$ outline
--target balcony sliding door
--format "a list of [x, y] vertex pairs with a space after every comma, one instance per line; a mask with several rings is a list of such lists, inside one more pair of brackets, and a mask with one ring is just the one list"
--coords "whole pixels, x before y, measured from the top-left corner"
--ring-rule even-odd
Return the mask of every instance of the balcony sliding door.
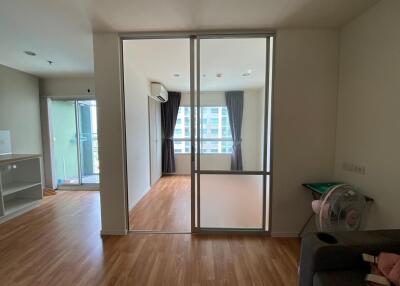
[[99, 184], [99, 165], [98, 154], [97, 131], [97, 125], [96, 100], [52, 100], [49, 107], [51, 116], [52, 151], [52, 158], [54, 167], [52, 171], [56, 174], [55, 175], [58, 187], [88, 184]]

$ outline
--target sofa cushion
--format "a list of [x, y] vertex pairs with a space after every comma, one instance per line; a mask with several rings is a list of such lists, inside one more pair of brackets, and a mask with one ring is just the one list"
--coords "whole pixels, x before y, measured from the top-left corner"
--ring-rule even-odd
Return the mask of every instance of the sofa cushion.
[[359, 270], [348, 270], [344, 271], [323, 271], [315, 273], [313, 279], [313, 286], [358, 286], [358, 285], [365, 286], [364, 280], [366, 275], [365, 271]]

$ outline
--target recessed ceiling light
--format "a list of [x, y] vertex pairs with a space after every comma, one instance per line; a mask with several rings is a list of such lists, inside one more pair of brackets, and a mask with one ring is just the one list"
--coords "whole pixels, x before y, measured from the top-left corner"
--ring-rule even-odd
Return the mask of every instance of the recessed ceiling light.
[[26, 50], [28, 51], [24, 51], [25, 54], [31, 56], [36, 56], [36, 53], [32, 51]]
[[173, 73], [173, 76], [178, 78], [179, 76], [180, 78], [180, 74], [179, 73], [175, 73], [174, 75]]
[[216, 76], [218, 78], [220, 78], [224, 75], [221, 73], [217, 73]]
[[248, 72], [243, 73], [242, 76], [247, 77], [245, 76], [250, 76], [252, 72], [252, 70], [250, 69], [248, 70], [246, 71]]

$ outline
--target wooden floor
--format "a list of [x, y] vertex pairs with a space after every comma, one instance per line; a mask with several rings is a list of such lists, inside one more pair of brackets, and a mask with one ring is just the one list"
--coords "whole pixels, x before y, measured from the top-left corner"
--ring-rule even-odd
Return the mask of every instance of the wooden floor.
[[190, 207], [190, 186], [190, 176], [167, 176], [161, 178], [141, 200], [137, 204], [130, 212], [129, 219], [131, 230], [149, 230], [158, 231], [181, 232], [191, 232]]
[[290, 238], [271, 238], [259, 236], [247, 236], [217, 235], [213, 236], [182, 234], [131, 234], [126, 236], [100, 237], [99, 192], [67, 191], [45, 198], [41, 206], [19, 217], [0, 225], [0, 285], [7, 285], [138, 285], [245, 285], [297, 285], [297, 263], [299, 255], [299, 240]]

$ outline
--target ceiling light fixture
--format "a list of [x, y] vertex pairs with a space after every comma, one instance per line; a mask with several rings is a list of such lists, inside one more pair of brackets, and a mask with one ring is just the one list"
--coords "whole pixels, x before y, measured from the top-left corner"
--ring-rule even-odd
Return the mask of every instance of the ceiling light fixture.
[[220, 78], [224, 75], [221, 73], [217, 73], [216, 76], [218, 78]]
[[180, 75], [179, 73], [176, 73], [172, 75], [177, 78], [181, 76]]
[[246, 71], [248, 72], [243, 73], [242, 76], [246, 77], [251, 75], [252, 71], [250, 68], [249, 70]]
[[[29, 56], [32, 56], [33, 57], [38, 55], [34, 52], [29, 50], [25, 50], [24, 53], [25, 54]], [[39, 58], [40, 58], [46, 61], [49, 65], [53, 65], [54, 63], [54, 61], [53, 60], [49, 60], [39, 56]]]
[[31, 56], [36, 56], [36, 53], [32, 51], [27, 50], [23, 52], [26, 53], [24, 54]]

